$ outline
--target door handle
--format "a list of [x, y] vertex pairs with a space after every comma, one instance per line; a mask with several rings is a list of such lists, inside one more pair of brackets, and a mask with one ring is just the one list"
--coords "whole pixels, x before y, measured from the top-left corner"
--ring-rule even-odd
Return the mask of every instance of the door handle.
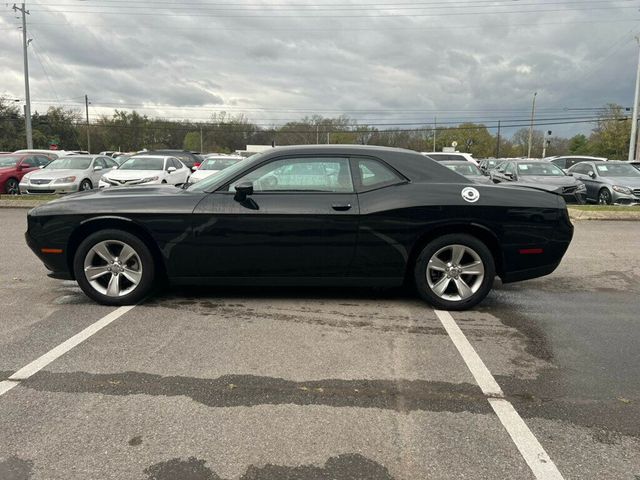
[[339, 211], [347, 211], [351, 209], [351, 204], [333, 204], [332, 207], [334, 210]]

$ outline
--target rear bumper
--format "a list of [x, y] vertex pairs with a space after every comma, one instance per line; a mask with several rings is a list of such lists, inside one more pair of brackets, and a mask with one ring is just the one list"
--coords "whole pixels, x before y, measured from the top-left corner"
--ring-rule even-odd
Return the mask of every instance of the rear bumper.
[[544, 276], [551, 274], [559, 266], [560, 262], [552, 264], [534, 267], [522, 270], [505, 273], [501, 278], [502, 282], [506, 284], [516, 282], [527, 280]]

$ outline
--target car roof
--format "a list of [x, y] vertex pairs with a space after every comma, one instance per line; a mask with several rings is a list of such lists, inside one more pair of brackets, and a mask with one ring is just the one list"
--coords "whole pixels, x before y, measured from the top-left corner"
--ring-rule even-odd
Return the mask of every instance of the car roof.
[[447, 165], [475, 165], [474, 163], [464, 160], [445, 160], [440, 162], [440, 164]]
[[371, 157], [377, 158], [385, 162], [409, 179], [416, 182], [425, 181], [431, 181], [445, 183], [461, 183], [461, 176], [447, 167], [434, 160], [429, 159], [429, 157], [412, 150], [389, 147], [346, 144], [330, 144], [328, 145], [309, 145], [276, 147], [248, 158], [257, 157], [258, 162], [280, 156], [297, 154], [304, 155], [339, 155]]
[[138, 154], [130, 156], [129, 159], [134, 158], [141, 158], [139, 157], [152, 158], [162, 159], [171, 158], [175, 158], [174, 156], [168, 155], [149, 154], [141, 153], [143, 154]]

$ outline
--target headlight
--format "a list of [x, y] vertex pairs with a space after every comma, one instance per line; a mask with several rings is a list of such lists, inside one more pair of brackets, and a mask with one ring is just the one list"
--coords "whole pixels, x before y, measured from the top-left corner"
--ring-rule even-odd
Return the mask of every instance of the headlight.
[[632, 194], [632, 190], [630, 188], [622, 186], [617, 186], [615, 185], [611, 188], [615, 191], [619, 193], [627, 195], [631, 195]]
[[587, 191], [586, 190], [586, 186], [584, 184], [580, 183], [577, 187], [576, 191], [579, 192]]
[[141, 183], [145, 183], [158, 180], [160, 178], [157, 176], [153, 176], [155, 177], [150, 177], [144, 178], [139, 182]]
[[53, 183], [57, 184], [66, 183], [73, 183], [76, 179], [76, 177], [74, 176], [67, 176], [69, 177], [60, 178], [54, 181]]

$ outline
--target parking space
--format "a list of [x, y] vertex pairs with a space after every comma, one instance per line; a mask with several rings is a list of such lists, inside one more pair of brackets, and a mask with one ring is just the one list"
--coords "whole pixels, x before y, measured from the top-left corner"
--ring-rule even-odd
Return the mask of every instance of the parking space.
[[[435, 311], [404, 290], [187, 288], [164, 292], [135, 307], [0, 397], [0, 479], [291, 479], [360, 479], [537, 478], [514, 439], [488, 401], [496, 398], [484, 392]], [[451, 315], [523, 421], [565, 479], [640, 477], [640, 381], [638, 377], [640, 325], [636, 312], [640, 303], [640, 256], [636, 247], [640, 226], [634, 222], [577, 222], [576, 237], [561, 267], [551, 276], [512, 286], [498, 286], [478, 309]], [[48, 279], [42, 266], [24, 244], [25, 210], [3, 210], [0, 251], [0, 381], [115, 310], [91, 303], [72, 283]]]

